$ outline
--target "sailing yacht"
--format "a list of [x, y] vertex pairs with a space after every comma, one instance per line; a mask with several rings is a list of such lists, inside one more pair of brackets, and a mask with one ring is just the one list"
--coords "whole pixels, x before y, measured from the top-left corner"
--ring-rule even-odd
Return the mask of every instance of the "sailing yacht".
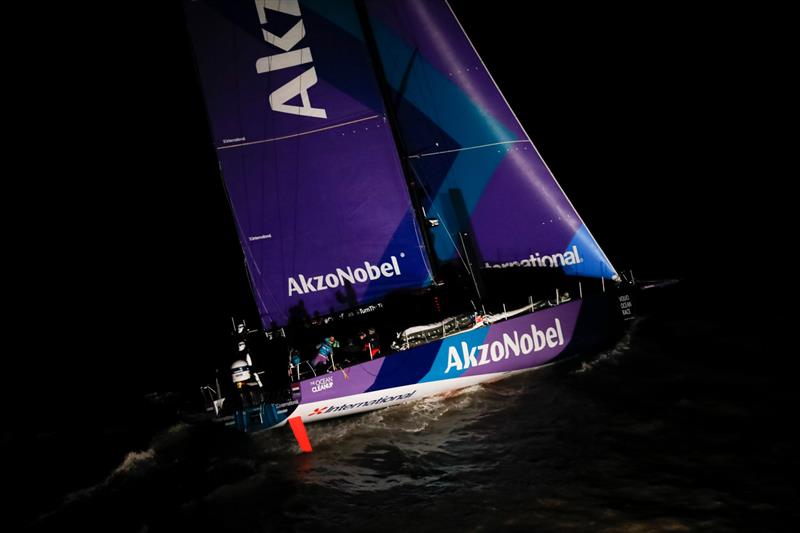
[[[213, 403], [220, 414], [229, 408], [231, 424], [246, 432], [291, 425], [302, 446], [305, 423], [387, 407], [541, 367], [600, 347], [616, 338], [632, 315], [629, 283], [619, 275], [555, 179], [492, 78], [446, 0], [197, 0], [184, 3], [220, 170], [227, 191], [261, 324], [250, 333], [266, 339], [266, 357], [284, 361], [289, 370], [276, 383], [266, 384], [250, 366], [247, 327], [237, 330], [241, 352], [233, 366], [237, 389], [224, 401], [219, 386]], [[342, 341], [370, 328], [382, 344], [360, 351], [358, 342], [332, 349], [331, 361], [323, 367], [311, 365], [322, 339], [334, 336]], [[257, 395], [234, 401], [248, 382]]]

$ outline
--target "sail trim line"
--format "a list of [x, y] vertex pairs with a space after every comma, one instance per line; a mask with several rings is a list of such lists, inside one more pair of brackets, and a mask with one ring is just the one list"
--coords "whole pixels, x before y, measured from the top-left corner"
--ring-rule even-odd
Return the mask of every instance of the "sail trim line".
[[526, 143], [533, 144], [529, 139], [521, 139], [523, 140], [504, 141], [460, 148], [440, 151], [417, 154], [408, 156], [408, 159], [414, 159], [436, 155], [459, 152], [476, 149], [500, 145], [519, 143]]
[[226, 145], [226, 146], [217, 147], [217, 150], [221, 150], [239, 147], [265, 143], [303, 136], [328, 130], [361, 122], [374, 119], [383, 116], [379, 114], [374, 115], [354, 120], [324, 127], [300, 133], [282, 136], [269, 139]]

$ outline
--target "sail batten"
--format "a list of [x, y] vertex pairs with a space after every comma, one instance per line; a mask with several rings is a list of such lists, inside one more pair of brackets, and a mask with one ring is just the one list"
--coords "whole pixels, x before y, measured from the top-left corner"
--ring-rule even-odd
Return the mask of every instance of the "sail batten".
[[530, 140], [512, 140], [508, 141], [503, 141], [473, 146], [468, 146], [446, 150], [416, 154], [407, 156], [409, 159], [454, 153], [483, 148], [519, 143], [530, 143], [532, 144]]
[[376, 114], [365, 117], [336, 124], [293, 134], [247, 142], [243, 142], [236, 144], [228, 144], [224, 146], [217, 147], [217, 150], [222, 150], [251, 145], [271, 142], [288, 139], [321, 132], [328, 130], [346, 126], [378, 118], [381, 116]]

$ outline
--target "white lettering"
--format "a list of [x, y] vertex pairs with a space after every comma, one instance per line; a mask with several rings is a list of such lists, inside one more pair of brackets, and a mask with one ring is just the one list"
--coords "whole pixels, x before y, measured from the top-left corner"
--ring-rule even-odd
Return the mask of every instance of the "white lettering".
[[345, 280], [351, 284], [355, 283], [355, 281], [352, 269], [348, 266], [347, 271], [337, 268], [336, 272], [339, 278], [342, 285], [344, 285]]
[[311, 388], [311, 392], [315, 392], [314, 393], [329, 389], [334, 387], [333, 377], [331, 376], [321, 378], [317, 379], [310, 382]]
[[539, 351], [544, 348], [546, 342], [544, 332], [537, 330], [535, 325], [531, 325], [532, 332], [532, 336], [534, 340], [534, 351]]
[[484, 365], [489, 363], [490, 361], [488, 357], [489, 354], [487, 345], [483, 345], [479, 346], [478, 349], [481, 355], [480, 362], [479, 360], [479, 365]]
[[522, 335], [520, 340], [521, 350], [524, 355], [526, 355], [533, 351], [534, 346], [533, 345], [533, 338], [527, 333]]
[[313, 284], [309, 284], [305, 277], [301, 275], [300, 276], [300, 281], [305, 293], [310, 292], [316, 292], [316, 290], [313, 286]]
[[505, 352], [503, 343], [499, 341], [493, 341], [490, 346], [490, 352], [492, 361], [497, 362], [501, 361], [504, 357], [504, 352]]
[[552, 348], [558, 345], [558, 334], [555, 328], [547, 328], [546, 333], [547, 345]]
[[584, 261], [580, 256], [577, 246], [573, 245], [571, 250], [563, 253], [556, 253], [549, 255], [540, 256], [538, 252], [524, 259], [513, 261], [493, 264], [489, 262], [484, 263], [484, 268], [500, 268], [523, 267], [559, 267], [579, 264]]
[[279, 70], [312, 62], [312, 56], [309, 48], [307, 47], [301, 49], [264, 57], [260, 58], [256, 61], [256, 71], [260, 74]]
[[[498, 340], [472, 347], [467, 342], [461, 341], [460, 351], [454, 346], [448, 347], [448, 359], [444, 374], [450, 373], [450, 369], [465, 370], [471, 367], [484, 365], [492, 362], [497, 363], [509, 358], [512, 354], [516, 357], [547, 349], [552, 349], [563, 346], [565, 342], [560, 320], [556, 317], [552, 326], [540, 329], [534, 324], [530, 324], [530, 333], [520, 334], [517, 330], [510, 333], [503, 333], [502, 341]], [[476, 353], [481, 355], [476, 362]]]
[[290, 296], [295, 292], [299, 294], [303, 294], [304, 292], [298, 285], [297, 281], [293, 278], [289, 278], [288, 282], [289, 288], [289, 296]]
[[267, 9], [295, 16], [300, 16], [300, 12], [298, 0], [255, 0], [260, 22], [262, 25], [267, 23], [267, 20], [265, 12]]
[[367, 273], [364, 269], [360, 268], [356, 268], [354, 271], [355, 280], [361, 283], [367, 281], [368, 277]]
[[278, 36], [266, 30], [262, 29], [262, 34], [265, 41], [285, 51], [288, 51], [295, 47], [305, 35], [305, 28], [302, 20], [300, 20], [289, 30], [282, 36]]
[[515, 356], [520, 356], [520, 342], [518, 333], [515, 330], [513, 340], [510, 335], [506, 334], [503, 335], [504, 342], [506, 354], [506, 358], [513, 352]]
[[[290, 297], [293, 293], [301, 294], [322, 291], [343, 286], [347, 284], [364, 283], [370, 281], [375, 281], [385, 277], [392, 277], [400, 275], [399, 263], [396, 256], [391, 256], [390, 260], [379, 265], [374, 265], [367, 261], [363, 262], [363, 266], [353, 269], [352, 267], [336, 268], [335, 272], [314, 276], [307, 276], [300, 274], [289, 278], [288, 285]], [[401, 253], [401, 257], [405, 256]]]
[[463, 368], [466, 369], [472, 366], [478, 366], [477, 360], [475, 358], [475, 354], [476, 348], [469, 349], [467, 342], [462, 342], [462, 351], [464, 360], [464, 364]]
[[[317, 83], [316, 68], [312, 67], [305, 72], [274, 91], [269, 97], [270, 108], [275, 111], [302, 116], [307, 116], [317, 118], [327, 118], [327, 114], [325, 109], [311, 107], [308, 89]], [[302, 106], [290, 105], [286, 102], [299, 95], [303, 104]]]
[[[282, 52], [256, 59], [256, 73], [263, 74], [313, 62], [311, 51], [309, 47], [293, 50], [307, 34], [302, 19], [296, 22], [290, 29], [280, 36], [262, 28], [262, 36], [265, 42], [283, 51]], [[312, 67], [275, 90], [268, 97], [269, 106], [273, 111], [301, 116], [327, 119], [327, 111], [323, 108], [312, 107], [308, 90], [318, 82], [315, 67]], [[268, 24], [267, 9], [298, 17], [301, 16], [298, 0], [254, 0], [261, 26]], [[292, 105], [287, 103], [299, 95], [302, 105]]]
[[448, 373], [453, 366], [458, 370], [462, 370], [462, 366], [461, 359], [455, 346], [450, 346], [448, 352], [448, 363], [446, 368], [445, 373]]
[[368, 262], [365, 262], [364, 264], [370, 280], [376, 280], [380, 278], [382, 273], [380, 269], [376, 266], [372, 265]]

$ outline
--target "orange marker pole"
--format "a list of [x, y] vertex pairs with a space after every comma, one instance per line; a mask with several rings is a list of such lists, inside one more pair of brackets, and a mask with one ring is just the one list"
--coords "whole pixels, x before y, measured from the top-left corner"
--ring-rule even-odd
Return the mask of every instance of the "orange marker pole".
[[288, 420], [290, 426], [302, 452], [309, 453], [313, 451], [304, 425], [302, 421], [301, 417], [293, 417]]

